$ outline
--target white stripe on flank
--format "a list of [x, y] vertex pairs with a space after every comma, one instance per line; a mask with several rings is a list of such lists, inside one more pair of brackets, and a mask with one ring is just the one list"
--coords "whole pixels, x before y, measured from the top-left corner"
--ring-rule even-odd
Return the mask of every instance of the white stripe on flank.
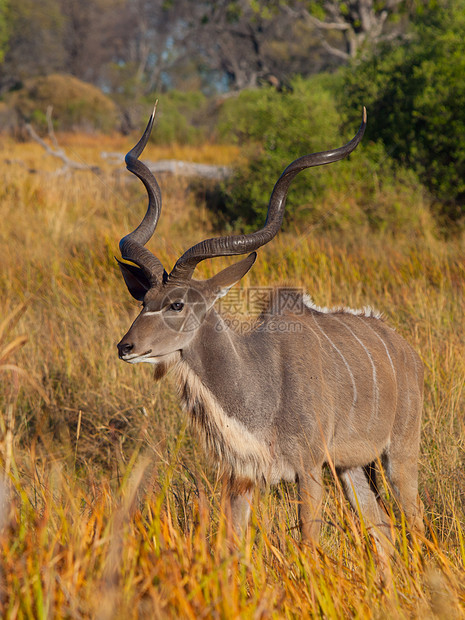
[[379, 391], [377, 383], [377, 376], [376, 369], [373, 358], [369, 350], [362, 341], [353, 331], [353, 330], [336, 316], [334, 318], [346, 328], [363, 348], [365, 351], [369, 359], [372, 366], [373, 388], [374, 401], [373, 406], [373, 413], [375, 417], [378, 413], [379, 407]]
[[314, 316], [314, 322], [320, 331], [328, 341], [333, 348], [340, 356], [343, 361], [346, 368], [350, 376], [352, 384], [353, 390], [353, 399], [351, 407], [350, 414], [353, 412], [355, 405], [357, 401], [357, 390], [354, 376], [352, 372], [349, 364], [343, 354], [340, 350], [336, 345], [324, 331], [318, 323]]
[[386, 351], [392, 370], [394, 378], [394, 379], [397, 383], [397, 377], [394, 365], [390, 354], [387, 346], [385, 342], [381, 336], [370, 326], [368, 322], [364, 322], [364, 325], [369, 327], [372, 332], [377, 336], [382, 343]]

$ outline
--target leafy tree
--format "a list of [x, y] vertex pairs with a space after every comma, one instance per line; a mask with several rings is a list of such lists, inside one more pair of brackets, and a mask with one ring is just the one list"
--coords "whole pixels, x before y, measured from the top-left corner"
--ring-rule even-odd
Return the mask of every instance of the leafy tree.
[[344, 63], [355, 57], [360, 50], [375, 43], [396, 38], [404, 34], [406, 17], [409, 13], [409, 0], [216, 0], [197, 3], [202, 19], [202, 26], [196, 35], [204, 51], [204, 62], [227, 76], [232, 89], [238, 90], [255, 86], [268, 80], [272, 83], [286, 83], [292, 74], [309, 75]]
[[297, 19], [295, 15], [284, 11], [281, 0], [216, 0], [197, 3], [200, 21], [193, 35], [192, 41], [200, 54], [203, 64], [219, 76], [226, 78], [226, 84], [232, 90], [242, 90], [246, 88], [253, 88], [262, 83], [269, 83], [278, 87], [287, 81], [290, 74], [301, 73], [305, 74], [317, 72], [324, 64], [319, 55], [320, 46], [312, 25]]
[[367, 136], [373, 140], [381, 140], [392, 157], [413, 168], [432, 193], [442, 204], [442, 212], [455, 220], [465, 214], [465, 0], [443, 0], [420, 12], [409, 44], [402, 46], [386, 46], [368, 59], [354, 64], [347, 70], [342, 95], [344, 106], [350, 105], [352, 120], [362, 104], [367, 105], [369, 116]]
[[116, 41], [120, 40], [121, 30], [117, 27], [118, 21], [125, 5], [121, 0], [59, 0], [60, 10], [63, 18], [64, 26], [62, 36], [65, 53], [65, 64], [66, 72], [86, 81], [90, 81], [101, 87], [102, 68], [113, 59]]
[[34, 0], [16, 0], [8, 5], [8, 48], [5, 54], [4, 61], [0, 66], [0, 90], [6, 90], [18, 84], [25, 78], [63, 70], [65, 57], [64, 50], [62, 43], [63, 17], [60, 10], [59, 0], [42, 0], [38, 3]]
[[8, 42], [10, 34], [9, 13], [9, 4], [8, 0], [0, 0], [0, 63], [3, 61], [5, 53], [8, 47]]
[[129, 130], [135, 123], [131, 116], [131, 103], [154, 91], [202, 89], [206, 92], [243, 89], [269, 83], [278, 88], [288, 85], [291, 75], [307, 76], [335, 67], [354, 53], [364, 42], [392, 36], [398, 31], [392, 23], [408, 0], [199, 0], [28, 0], [0, 0], [0, 61], [7, 37], [9, 43], [4, 62], [0, 69], [0, 93], [20, 85], [25, 79], [60, 71], [90, 82], [117, 97], [126, 114]]
[[283, 10], [313, 25], [317, 30], [320, 36], [321, 43], [327, 53], [345, 62], [357, 56], [363, 48], [388, 40], [392, 40], [402, 35], [405, 30], [402, 17], [408, 13], [409, 3], [404, 0], [296, 0], [283, 3]]

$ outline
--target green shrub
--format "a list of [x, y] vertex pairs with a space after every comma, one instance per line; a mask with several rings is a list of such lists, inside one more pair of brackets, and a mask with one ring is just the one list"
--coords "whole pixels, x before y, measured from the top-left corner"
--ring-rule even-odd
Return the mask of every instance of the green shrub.
[[116, 105], [97, 88], [70, 75], [58, 74], [52, 74], [47, 76], [28, 79], [22, 88], [6, 96], [5, 102], [16, 114], [20, 119], [33, 123], [36, 128], [46, 130], [46, 113], [48, 106], [52, 106], [54, 128], [61, 130], [93, 130], [106, 132], [115, 129], [118, 118]]
[[[207, 108], [208, 104], [207, 98], [199, 91], [185, 92], [173, 90], [165, 93], [160, 98], [160, 103], [157, 110], [156, 125], [156, 131], [152, 135], [152, 139], [158, 144], [173, 144], [171, 143], [194, 145], [199, 144], [207, 139], [209, 133], [207, 120], [208, 116]], [[151, 95], [150, 105], [157, 99], [156, 95]], [[147, 121], [144, 117], [141, 121], [141, 126]]]
[[350, 118], [352, 123], [362, 103], [367, 106], [369, 113], [367, 139], [381, 140], [392, 157], [416, 171], [422, 181], [441, 204], [441, 211], [453, 220], [465, 215], [465, 4], [463, 0], [448, 0], [442, 3], [435, 3], [418, 18], [411, 40], [405, 45], [391, 44], [379, 49], [368, 59], [355, 63], [346, 70], [341, 99], [351, 110]]
[[[332, 94], [310, 80], [295, 79], [289, 92], [280, 93], [271, 88], [243, 92], [235, 99], [226, 102], [221, 113], [219, 130], [222, 136], [234, 139], [243, 146], [247, 162], [238, 169], [233, 177], [224, 187], [226, 198], [226, 210], [239, 222], [246, 226], [252, 226], [264, 222], [271, 190], [285, 167], [296, 158], [311, 152], [324, 150], [339, 145], [341, 139], [339, 133], [340, 120]], [[327, 175], [320, 169], [315, 169], [310, 173], [300, 174], [293, 182], [287, 201], [286, 218], [292, 218], [302, 204], [310, 204], [323, 191]]]
[[[356, 133], [361, 117], [361, 106], [358, 119], [352, 122], [349, 131], [341, 135], [342, 118], [337, 110], [334, 92], [338, 77], [319, 76], [305, 80], [299, 78], [292, 83], [292, 91], [281, 93], [268, 89], [243, 92], [237, 99], [228, 101], [223, 110], [220, 126], [223, 137], [236, 139], [243, 147], [247, 160], [223, 186], [223, 201], [220, 214], [220, 223], [249, 230], [264, 225], [270, 195], [275, 183], [286, 166], [295, 159], [306, 154], [341, 146]], [[421, 211], [411, 205], [423, 205], [423, 190], [414, 173], [410, 172], [389, 157], [381, 143], [371, 143], [365, 139], [347, 160], [301, 172], [292, 183], [287, 199], [284, 226], [294, 222], [300, 226], [317, 221], [326, 228], [342, 228], [348, 225], [362, 224], [378, 230], [388, 229], [395, 232], [408, 228], [420, 230]]]

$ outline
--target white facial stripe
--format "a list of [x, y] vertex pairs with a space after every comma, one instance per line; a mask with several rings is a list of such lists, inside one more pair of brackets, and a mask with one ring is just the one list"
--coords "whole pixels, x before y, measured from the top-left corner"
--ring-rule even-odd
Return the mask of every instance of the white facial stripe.
[[233, 284], [232, 285], [225, 287], [219, 290], [216, 295], [216, 299], [222, 298], [223, 297], [227, 295], [231, 288], [232, 288]]
[[163, 310], [158, 310], [160, 311], [143, 311], [142, 315], [145, 316], [152, 316], [161, 314]]
[[170, 353], [154, 356], [150, 350], [150, 352], [142, 355], [127, 356], [120, 359], [128, 363], [135, 364], [144, 362], [152, 364], [158, 364], [162, 362], [169, 361], [177, 352]]

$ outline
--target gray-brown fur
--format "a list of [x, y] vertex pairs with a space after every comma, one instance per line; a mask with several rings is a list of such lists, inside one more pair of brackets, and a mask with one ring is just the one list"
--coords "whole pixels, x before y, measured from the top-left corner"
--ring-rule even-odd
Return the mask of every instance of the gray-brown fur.
[[[413, 528], [422, 531], [422, 506], [417, 494], [418, 458], [423, 388], [423, 366], [418, 356], [406, 341], [371, 310], [355, 311], [346, 308], [332, 311], [315, 306], [308, 297], [295, 293], [289, 310], [279, 303], [279, 290], [249, 333], [239, 333], [230, 329], [214, 307], [215, 301], [248, 272], [256, 258], [254, 253], [203, 282], [192, 280], [192, 270], [181, 270], [176, 278], [164, 277], [150, 277], [137, 267], [120, 264], [130, 292], [144, 303], [144, 308], [118, 346], [121, 359], [131, 363], [146, 362], [154, 364], [156, 376], [161, 379], [170, 367], [175, 372], [182, 402], [206, 450], [222, 471], [232, 524], [238, 534], [246, 528], [253, 486], [286, 480], [299, 482], [301, 532], [305, 538], [317, 541], [322, 500], [322, 466], [329, 462], [337, 471], [352, 506], [359, 507], [382, 547], [390, 536], [390, 520], [380, 505], [373, 479], [373, 463], [380, 459], [402, 507]], [[131, 247], [131, 235], [127, 235], [125, 248]], [[138, 248], [135, 263], [142, 254]]]

